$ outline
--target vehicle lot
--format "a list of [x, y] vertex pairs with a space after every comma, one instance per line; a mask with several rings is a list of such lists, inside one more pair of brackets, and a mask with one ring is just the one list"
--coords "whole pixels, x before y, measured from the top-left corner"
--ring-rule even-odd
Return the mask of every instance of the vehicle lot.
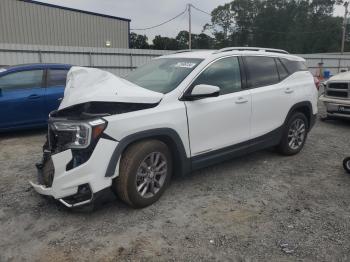
[[161, 199], [152, 206], [141, 210], [132, 209], [112, 197], [93, 212], [73, 212], [65, 209], [54, 201], [49, 201], [35, 193], [28, 183], [28, 179], [35, 179], [34, 163], [41, 158], [41, 147], [45, 138], [45, 131], [20, 132], [0, 136], [0, 261], [36, 260], [41, 261], [91, 260], [110, 261], [136, 260], [149, 261], [174, 261], [223, 260], [246, 261], [350, 261], [350, 177], [342, 168], [342, 159], [350, 154], [350, 122], [341, 121], [317, 122], [311, 133], [303, 151], [294, 157], [283, 157], [270, 150], [255, 153], [198, 171], [187, 177], [176, 177]]

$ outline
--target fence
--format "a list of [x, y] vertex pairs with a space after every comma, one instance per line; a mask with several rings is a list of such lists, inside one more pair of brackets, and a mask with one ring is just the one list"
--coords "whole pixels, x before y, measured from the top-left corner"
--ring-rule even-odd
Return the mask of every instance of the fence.
[[[117, 75], [122, 76], [126, 74], [131, 70], [145, 63], [155, 57], [170, 53], [172, 51], [160, 50], [131, 49], [97, 48], [75, 47], [52, 46], [7, 44], [0, 44], [0, 66], [28, 63], [64, 63], [99, 68], [109, 71]], [[333, 75], [339, 72], [343, 69], [347, 70], [350, 69], [350, 53], [345, 53], [341, 55], [338, 53], [322, 53], [318, 54], [302, 54], [298, 56], [304, 57], [311, 72], [316, 75], [319, 71], [319, 63], [323, 63], [323, 69], [329, 69]]]
[[131, 70], [145, 63], [155, 57], [169, 53], [169, 51], [157, 50], [120, 49], [108, 48], [96, 48], [74, 47], [46, 46], [34, 45], [0, 44], [0, 66], [20, 64], [31, 63], [65, 63], [75, 65], [99, 68], [109, 71], [117, 75], [122, 76], [126, 74]]
[[323, 70], [328, 70], [330, 71], [332, 75], [336, 74], [342, 71], [343, 70], [349, 71], [350, 69], [350, 53], [345, 53], [342, 55], [339, 53], [322, 53], [318, 54], [305, 54], [297, 55], [304, 58], [310, 71], [315, 75], [319, 73], [320, 69], [320, 63]]

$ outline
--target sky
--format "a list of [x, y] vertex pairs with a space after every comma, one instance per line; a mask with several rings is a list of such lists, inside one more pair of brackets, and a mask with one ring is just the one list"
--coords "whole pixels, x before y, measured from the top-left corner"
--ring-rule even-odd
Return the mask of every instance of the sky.
[[[229, 0], [171, 0], [39, 0], [37, 1], [83, 10], [131, 19], [131, 28], [144, 28], [159, 24], [175, 16], [185, 10], [186, 6], [189, 2], [198, 8], [209, 13], [217, 6], [231, 1]], [[151, 42], [155, 35], [159, 35], [170, 37], [175, 37], [180, 30], [188, 30], [188, 15], [186, 12], [184, 15], [165, 25], [154, 29], [143, 31], [134, 31], [139, 34], [146, 34]], [[192, 33], [201, 33], [204, 25], [210, 22], [210, 16], [192, 9]], [[335, 15], [343, 15], [344, 11], [344, 7], [340, 6], [335, 9]]]
[[[204, 1], [198, 0], [116, 0], [39, 0], [37, 1], [84, 10], [131, 19], [131, 28], [144, 28], [159, 24], [177, 15], [186, 9], [186, 5], [190, 2], [195, 6], [209, 13], [216, 7], [230, 1], [224, 0], [208, 0]], [[151, 41], [155, 35], [159, 35], [171, 37], [175, 37], [180, 30], [188, 30], [188, 12], [170, 23], [157, 28], [145, 31], [135, 31], [135, 33], [142, 34], [146, 34]], [[202, 33], [203, 25], [210, 22], [210, 16], [192, 9], [192, 33]]]

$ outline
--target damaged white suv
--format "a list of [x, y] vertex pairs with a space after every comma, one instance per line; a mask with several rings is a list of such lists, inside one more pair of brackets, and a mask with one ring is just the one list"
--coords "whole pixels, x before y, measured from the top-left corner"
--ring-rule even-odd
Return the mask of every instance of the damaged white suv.
[[254, 48], [228, 48], [215, 51], [207, 51], [181, 52], [157, 58], [134, 71], [124, 80], [108, 72], [89, 68], [74, 67], [69, 71], [64, 98], [58, 110], [50, 114], [47, 141], [42, 162], [38, 164], [39, 184], [30, 182], [39, 194], [52, 196], [68, 207], [75, 207], [92, 202], [105, 189], [112, 188], [122, 200], [134, 207], [140, 208], [154, 203], [162, 194], [169, 183], [171, 176], [176, 173], [182, 174], [243, 154], [269, 147], [277, 146], [284, 155], [292, 155], [298, 153], [304, 145], [307, 135], [314, 123], [317, 110], [317, 92], [313, 77], [306, 67], [302, 58], [290, 55], [282, 50]]

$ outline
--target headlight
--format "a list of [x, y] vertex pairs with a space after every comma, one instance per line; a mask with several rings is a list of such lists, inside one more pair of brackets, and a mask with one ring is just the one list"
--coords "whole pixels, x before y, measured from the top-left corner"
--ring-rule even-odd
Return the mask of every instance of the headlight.
[[101, 119], [91, 121], [87, 122], [65, 121], [58, 121], [52, 122], [51, 127], [55, 137], [56, 145], [63, 149], [67, 149], [69, 148], [74, 149], [78, 149], [87, 148], [90, 144], [92, 140], [97, 138], [101, 134], [105, 128], [107, 124], [107, 122]]

